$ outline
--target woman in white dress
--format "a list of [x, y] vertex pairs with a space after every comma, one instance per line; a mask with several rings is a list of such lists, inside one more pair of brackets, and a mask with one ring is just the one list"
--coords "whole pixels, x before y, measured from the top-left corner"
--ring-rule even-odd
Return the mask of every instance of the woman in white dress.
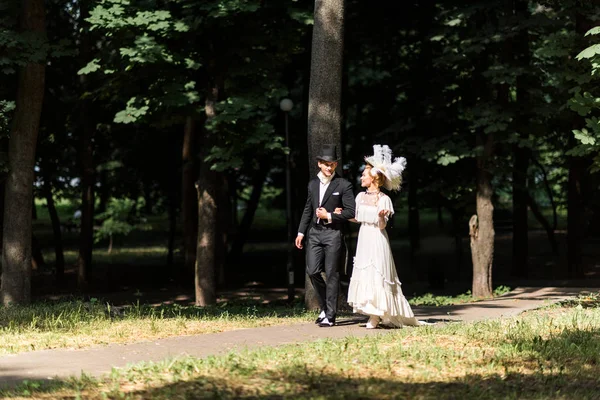
[[361, 178], [361, 186], [366, 188], [365, 192], [360, 192], [356, 198], [356, 222], [361, 224], [358, 236], [356, 252], [348, 296], [348, 302], [353, 308], [354, 312], [370, 316], [366, 326], [369, 329], [376, 328], [379, 323], [388, 324], [399, 327], [406, 325], [416, 326], [421, 324], [415, 317], [401, 289], [387, 233], [385, 229], [388, 220], [394, 213], [392, 200], [379, 190], [382, 186], [390, 190], [399, 190], [401, 182], [401, 174], [406, 164], [405, 158], [396, 158], [392, 164], [391, 150], [386, 146], [374, 145], [374, 155], [365, 159], [367, 164]]

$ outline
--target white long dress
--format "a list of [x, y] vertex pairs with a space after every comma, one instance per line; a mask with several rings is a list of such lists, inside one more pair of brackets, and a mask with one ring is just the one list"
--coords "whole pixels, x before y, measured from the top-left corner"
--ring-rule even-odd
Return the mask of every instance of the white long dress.
[[369, 315], [375, 315], [381, 317], [381, 323], [397, 326], [409, 325], [416, 326], [421, 324], [414, 316], [409, 304], [403, 294], [397, 273], [386, 229], [380, 229], [378, 223], [379, 219], [378, 214], [380, 210], [390, 210], [390, 216], [395, 212], [390, 197], [382, 193], [376, 194], [367, 194], [361, 191], [356, 198], [356, 219], [361, 225], [359, 231], [352, 275], [349, 287], [348, 302], [353, 308], [354, 312]]

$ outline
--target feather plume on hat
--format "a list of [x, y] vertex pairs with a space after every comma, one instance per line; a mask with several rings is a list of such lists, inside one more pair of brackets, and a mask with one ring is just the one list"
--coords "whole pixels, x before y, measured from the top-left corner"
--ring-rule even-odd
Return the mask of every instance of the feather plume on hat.
[[392, 150], [386, 145], [373, 145], [374, 155], [365, 158], [365, 161], [372, 166], [371, 174], [374, 175], [378, 172], [381, 172], [386, 178], [383, 184], [384, 189], [398, 191], [402, 183], [402, 173], [406, 166], [406, 159], [403, 157], [396, 157], [395, 160], [392, 156]]

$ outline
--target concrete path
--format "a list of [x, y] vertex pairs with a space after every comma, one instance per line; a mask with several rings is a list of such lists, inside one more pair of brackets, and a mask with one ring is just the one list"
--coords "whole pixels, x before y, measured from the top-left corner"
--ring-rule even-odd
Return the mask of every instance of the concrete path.
[[[120, 368], [143, 361], [159, 361], [169, 358], [186, 355], [200, 357], [225, 353], [235, 349], [252, 348], [310, 341], [325, 338], [340, 338], [348, 336], [362, 337], [366, 335], [393, 332], [393, 329], [368, 330], [364, 328], [365, 319], [357, 317], [339, 320], [337, 326], [332, 328], [321, 328], [311, 323], [247, 329], [211, 334], [176, 337], [130, 344], [117, 344], [78, 350], [43, 350], [0, 357], [0, 386], [9, 386], [24, 380], [46, 380], [66, 378], [74, 375], [78, 376], [83, 372], [89, 375], [98, 376], [110, 372], [113, 367]], [[412, 307], [418, 319], [434, 323], [442, 323], [446, 321], [474, 321], [512, 316], [587, 292], [597, 292], [598, 288], [521, 287], [503, 296], [490, 300], [461, 305], [442, 307]]]

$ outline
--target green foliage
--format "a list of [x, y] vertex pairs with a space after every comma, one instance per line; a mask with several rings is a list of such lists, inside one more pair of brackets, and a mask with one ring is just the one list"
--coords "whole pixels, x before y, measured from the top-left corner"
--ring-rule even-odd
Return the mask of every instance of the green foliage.
[[[581, 157], [594, 155], [594, 162], [591, 169], [594, 173], [600, 171], [600, 121], [597, 116], [600, 109], [600, 95], [596, 95], [584, 90], [579, 86], [574, 89], [574, 94], [568, 103], [569, 107], [581, 116], [586, 117], [585, 122], [585, 128], [571, 130], [579, 145], [569, 150], [568, 155]], [[591, 74], [594, 78], [600, 67], [600, 44], [594, 44], [581, 51], [575, 58], [580, 61], [591, 62]], [[595, 27], [587, 31], [585, 36], [592, 35], [597, 35], [600, 31], [600, 27]], [[593, 90], [598, 88], [594, 85]], [[592, 82], [593, 78], [588, 80]]]
[[127, 198], [118, 199], [112, 198], [108, 204], [106, 212], [97, 215], [97, 219], [102, 220], [101, 226], [95, 231], [94, 236], [95, 242], [97, 243], [104, 239], [111, 239], [111, 245], [113, 236], [126, 236], [135, 229], [135, 225], [142, 220], [140, 213], [146, 203], [143, 198], [137, 201]]

